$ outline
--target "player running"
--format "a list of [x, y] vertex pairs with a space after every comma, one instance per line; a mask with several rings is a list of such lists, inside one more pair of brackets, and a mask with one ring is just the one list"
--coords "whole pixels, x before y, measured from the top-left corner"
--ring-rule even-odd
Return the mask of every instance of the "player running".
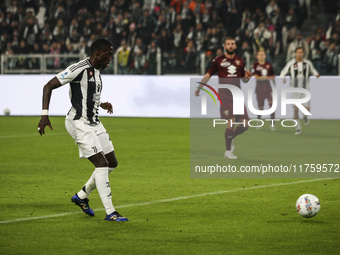
[[[266, 59], [266, 54], [264, 50], [260, 49], [257, 53], [256, 57], [258, 61], [253, 64], [252, 68], [252, 72], [256, 78], [256, 87], [255, 91], [257, 99], [258, 105], [259, 110], [263, 110], [265, 101], [267, 98], [269, 106], [272, 107], [272, 88], [270, 82], [271, 79], [274, 83], [274, 78], [275, 78], [272, 66], [270, 63], [265, 61]], [[275, 113], [274, 111], [271, 115], [271, 119], [275, 119]], [[273, 131], [275, 130], [274, 126], [271, 125], [271, 130]], [[260, 114], [256, 117], [261, 120], [261, 118]]]
[[[220, 84], [232, 84], [240, 88], [240, 78], [244, 78], [245, 83], [253, 74], [249, 71], [245, 71], [243, 59], [238, 56], [236, 56], [235, 51], [237, 47], [234, 38], [229, 37], [226, 38], [224, 48], [226, 53], [214, 59], [209, 69], [203, 78], [201, 83], [207, 83], [212, 75], [216, 73], [218, 74]], [[228, 125], [225, 132], [226, 151], [224, 157], [230, 159], [238, 159], [233, 153], [234, 149], [233, 141], [236, 136], [241, 134], [247, 130], [249, 117], [246, 109], [244, 106], [244, 115], [233, 115], [233, 99], [232, 94], [228, 88], [219, 88], [218, 93], [221, 99], [222, 103], [220, 107], [220, 113], [221, 119], [228, 119]], [[200, 88], [195, 91], [196, 96], [199, 96]], [[241, 122], [245, 125], [240, 124], [235, 127], [235, 122]], [[198, 86], [201, 88], [205, 85], [201, 84]]]
[[102, 88], [102, 82], [99, 69], [107, 67], [112, 60], [113, 52], [113, 48], [112, 43], [104, 39], [98, 39], [91, 44], [91, 57], [70, 66], [58, 74], [45, 85], [43, 91], [43, 107], [42, 116], [38, 126], [38, 130], [41, 135], [45, 133], [44, 129], [47, 125], [52, 131], [52, 127], [48, 116], [48, 112], [51, 95], [53, 90], [60, 87], [70, 82], [70, 98], [72, 106], [65, 119], [65, 126], [68, 132], [75, 141], [79, 148], [79, 154], [80, 158], [87, 158], [92, 162], [95, 167], [93, 174], [81, 190], [72, 197], [70, 200], [80, 207], [87, 215], [94, 216], [94, 212], [90, 207], [88, 201], [88, 197], [96, 187], [106, 212], [105, 220], [114, 221], [128, 221], [128, 219], [120, 215], [113, 207], [111, 196], [111, 189], [109, 183], [109, 173], [116, 168], [118, 163], [114, 152], [114, 148], [110, 138], [103, 125], [99, 120], [98, 115], [99, 106], [108, 111], [111, 115], [113, 111], [111, 103], [101, 103], [100, 99]]
[[[310, 90], [309, 81], [309, 77], [314, 74], [318, 78], [320, 77], [319, 73], [314, 67], [311, 61], [304, 59], [304, 52], [302, 47], [297, 47], [295, 51], [295, 59], [288, 62], [281, 72], [280, 77], [283, 78], [288, 74], [291, 77], [290, 82], [291, 87], [295, 87], [302, 88]], [[301, 135], [301, 126], [299, 117], [298, 112], [298, 107], [294, 105], [294, 118], [297, 123], [295, 135]], [[292, 93], [291, 97], [295, 99], [301, 98], [305, 97], [303, 93]], [[303, 104], [308, 111], [310, 111], [310, 101]], [[304, 118], [305, 126], [309, 126], [309, 121], [305, 115]], [[287, 81], [284, 79], [284, 83]]]

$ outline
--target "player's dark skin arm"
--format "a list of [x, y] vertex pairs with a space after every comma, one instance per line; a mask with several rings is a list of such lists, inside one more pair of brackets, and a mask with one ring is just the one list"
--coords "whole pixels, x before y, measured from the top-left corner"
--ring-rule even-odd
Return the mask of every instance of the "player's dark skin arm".
[[[43, 98], [42, 103], [43, 107], [41, 108], [48, 110], [51, 97], [52, 91], [53, 90], [60, 87], [62, 85], [56, 77], [55, 77], [52, 79], [44, 86], [43, 91]], [[47, 126], [49, 126], [50, 130], [53, 130], [48, 115], [42, 115], [42, 116], [38, 125], [38, 133], [39, 131], [40, 135], [45, 134], [44, 129]]]

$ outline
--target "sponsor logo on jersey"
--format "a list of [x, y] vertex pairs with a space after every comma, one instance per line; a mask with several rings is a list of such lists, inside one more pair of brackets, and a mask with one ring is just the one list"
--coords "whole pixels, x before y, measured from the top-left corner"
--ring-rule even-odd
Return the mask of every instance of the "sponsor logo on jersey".
[[232, 75], [236, 73], [237, 72], [237, 68], [233, 65], [230, 65], [228, 68], [228, 72]]
[[224, 62], [222, 61], [220, 65], [222, 67], [226, 67], [230, 65], [230, 63], [228, 62]]
[[92, 77], [88, 80], [91, 82], [95, 82], [94, 77]]

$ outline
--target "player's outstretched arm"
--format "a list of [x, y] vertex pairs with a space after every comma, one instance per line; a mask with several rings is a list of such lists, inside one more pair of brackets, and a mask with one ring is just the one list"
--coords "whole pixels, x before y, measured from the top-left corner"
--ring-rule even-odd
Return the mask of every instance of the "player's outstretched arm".
[[[207, 83], [209, 80], [211, 76], [210, 73], [206, 73], [202, 80], [201, 79], [201, 83]], [[200, 90], [201, 89], [196, 89], [195, 94], [197, 96], [199, 96]], [[200, 83], [199, 88], [201, 88], [204, 86], [201, 84]]]
[[61, 86], [62, 85], [56, 77], [55, 77], [52, 79], [44, 86], [43, 91], [43, 97], [42, 101], [43, 107], [42, 116], [38, 125], [38, 133], [39, 131], [40, 135], [45, 134], [44, 130], [46, 126], [49, 126], [50, 130], [53, 130], [48, 116], [48, 112], [50, 100], [52, 92], [52, 90], [57, 88]]
[[106, 112], [112, 114], [113, 112], [113, 108], [111, 103], [107, 102], [101, 102], [100, 105], [100, 107], [108, 111]]

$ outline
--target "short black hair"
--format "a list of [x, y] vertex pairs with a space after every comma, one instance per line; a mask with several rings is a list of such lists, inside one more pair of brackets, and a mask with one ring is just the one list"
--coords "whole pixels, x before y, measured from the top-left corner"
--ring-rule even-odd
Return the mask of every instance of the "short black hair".
[[299, 51], [301, 49], [304, 53], [303, 47], [298, 47], [295, 49], [295, 53], [298, 49]]
[[100, 50], [101, 50], [105, 48], [113, 46], [111, 42], [105, 39], [99, 39], [95, 41], [91, 44], [91, 54], [92, 54], [97, 51]]

